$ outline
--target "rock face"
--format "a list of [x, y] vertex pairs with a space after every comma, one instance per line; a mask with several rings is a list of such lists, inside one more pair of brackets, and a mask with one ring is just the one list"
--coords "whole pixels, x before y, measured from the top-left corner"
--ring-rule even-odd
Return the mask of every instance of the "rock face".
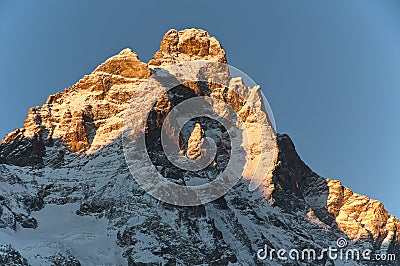
[[327, 183], [329, 190], [329, 196], [327, 202], [327, 210], [336, 218], [336, 222], [340, 230], [344, 232], [350, 239], [369, 239], [381, 243], [400, 243], [400, 234], [397, 233], [399, 229], [400, 222], [397, 218], [387, 212], [381, 202], [353, 192], [349, 189], [343, 186], [340, 181], [327, 179]]
[[[129, 49], [125, 49], [102, 64], [90, 74], [62, 92], [50, 96], [43, 106], [30, 109], [22, 129], [18, 129], [6, 136], [0, 146], [0, 265], [107, 265], [270, 265], [338, 265], [327, 257], [318, 260], [259, 260], [256, 252], [263, 247], [292, 249], [336, 247], [336, 240], [341, 237], [348, 239], [349, 247], [383, 252], [400, 256], [400, 221], [386, 211], [382, 203], [352, 192], [338, 181], [324, 178], [315, 173], [300, 159], [289, 136], [277, 134], [275, 144], [278, 148], [273, 170], [256, 191], [248, 191], [249, 182], [245, 172], [242, 180], [224, 196], [212, 202], [195, 207], [179, 207], [159, 202], [146, 193], [134, 180], [128, 169], [123, 152], [121, 135], [124, 130], [125, 113], [132, 96], [136, 95], [138, 101], [146, 101], [146, 95], [137, 96], [138, 87], [157, 69], [181, 62], [193, 60], [208, 60], [214, 62], [226, 62], [225, 52], [216, 39], [203, 30], [190, 29], [181, 31], [169, 30], [163, 38], [160, 47], [148, 64], [141, 62], [136, 54]], [[248, 105], [250, 101], [222, 88], [192, 83], [179, 87], [166, 98], [158, 101], [148, 121], [147, 143], [152, 161], [163, 176], [176, 183], [182, 184], [209, 179], [224, 169], [230, 157], [225, 131], [217, 124], [204, 118], [191, 121], [182, 136], [182, 146], [187, 147], [186, 154], [190, 159], [198, 159], [204, 136], [216, 136], [217, 154], [215, 164], [199, 172], [183, 172], [168, 164], [161, 151], [159, 127], [169, 110], [183, 98], [206, 95], [229, 103], [250, 128], [256, 115]], [[246, 88], [241, 80], [232, 78], [229, 85], [248, 89], [255, 102], [260, 105], [258, 88]], [[345, 265], [376, 265], [374, 261], [351, 260]], [[254, 144], [248, 154], [257, 157], [265, 147]], [[78, 220], [66, 232], [57, 234], [67, 222]], [[61, 224], [53, 229], [46, 220]], [[267, 131], [275, 135], [270, 125], [264, 124]], [[91, 219], [89, 228], [84, 228], [85, 219]], [[62, 215], [50, 208], [56, 206], [55, 210], [66, 210]], [[388, 261], [387, 265], [399, 265], [398, 261]], [[253, 166], [248, 156], [249, 174]], [[41, 232], [46, 227], [49, 238]], [[114, 237], [110, 242], [108, 234]]]
[[210, 36], [206, 31], [198, 29], [179, 31], [172, 29], [165, 34], [161, 42], [160, 49], [155, 54], [149, 62], [149, 66], [156, 67], [177, 64], [175, 63], [196, 60], [206, 60], [216, 62], [226, 63], [225, 51], [224, 51], [219, 43], [215, 38]]
[[62, 145], [70, 152], [83, 154], [95, 151], [114, 140], [121, 135], [125, 110], [134, 89], [144, 80], [150, 76], [151, 72], [147, 65], [139, 60], [136, 54], [129, 49], [125, 49], [117, 55], [109, 59], [89, 75], [83, 77], [80, 81], [64, 91], [48, 97], [46, 104], [40, 107], [31, 108], [25, 121], [24, 128], [15, 130], [4, 138], [0, 147], [0, 162], [22, 166], [30, 166], [43, 167], [43, 159], [46, 147], [52, 147], [56, 145]]
[[288, 136], [283, 135], [279, 137], [280, 151], [278, 162], [274, 175], [274, 182], [275, 188], [273, 194], [273, 204], [285, 208], [287, 212], [303, 211], [307, 208], [311, 209], [313, 214], [326, 225], [330, 227], [336, 227], [350, 239], [355, 240], [363, 239], [375, 243], [381, 243], [384, 247], [388, 245], [398, 245], [400, 240], [398, 232], [400, 224], [399, 220], [385, 210], [383, 204], [376, 200], [371, 199], [366, 196], [360, 195], [343, 186], [340, 181], [322, 178], [313, 172], [301, 161], [296, 152], [293, 144]]

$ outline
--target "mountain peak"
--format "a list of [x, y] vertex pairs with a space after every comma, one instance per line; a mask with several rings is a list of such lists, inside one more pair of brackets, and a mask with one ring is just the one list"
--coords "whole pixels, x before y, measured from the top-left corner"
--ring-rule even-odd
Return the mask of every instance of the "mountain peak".
[[158, 67], [166, 66], [186, 61], [199, 60], [206, 60], [216, 62], [227, 63], [225, 51], [217, 40], [217, 39], [209, 35], [207, 31], [200, 29], [195, 29], [195, 28], [178, 31], [174, 29], [169, 30], [164, 36], [161, 42], [159, 51], [157, 51], [149, 62], [149, 66]]
[[[64, 221], [75, 221], [74, 210], [83, 217], [107, 217], [109, 228], [117, 229], [115, 247], [131, 265], [158, 264], [175, 265], [178, 261], [186, 265], [214, 264], [223, 265], [258, 265], [262, 263], [256, 259], [257, 249], [266, 244], [270, 247], [292, 249], [335, 247], [336, 239], [346, 238], [350, 248], [366, 249], [400, 255], [400, 221], [385, 210], [382, 203], [353, 192], [337, 180], [326, 179], [313, 172], [300, 158], [289, 136], [278, 134], [271, 145], [277, 145], [277, 153], [272, 171], [257, 190], [249, 191], [248, 186], [251, 171], [244, 171], [242, 180], [226, 194], [213, 202], [193, 207], [174, 206], [154, 200], [134, 180], [134, 174], [148, 173], [149, 167], [141, 165], [141, 155], [131, 159], [139, 165], [133, 174], [129, 171], [123, 149], [122, 134], [126, 128], [125, 118], [132, 99], [137, 106], [132, 113], [140, 113], [144, 103], [153, 101], [149, 96], [153, 91], [139, 89], [155, 69], [186, 61], [203, 60], [226, 63], [225, 51], [216, 39], [202, 29], [172, 30], [164, 35], [160, 47], [148, 64], [141, 61], [135, 52], [127, 48], [108, 59], [92, 72], [62, 92], [49, 96], [45, 104], [30, 109], [23, 127], [7, 135], [0, 145], [0, 229], [9, 228], [15, 231], [15, 239], [24, 233], [19, 228], [31, 228], [33, 242], [9, 240], [15, 247], [0, 245], [0, 265], [5, 256], [19, 259], [18, 249], [34, 265], [49, 265], [38, 260], [63, 260], [62, 265], [79, 265], [78, 258], [84, 262], [90, 257], [92, 265], [97, 265], [98, 254], [105, 253], [99, 244], [104, 238], [90, 239], [90, 245], [98, 247], [95, 254], [84, 255], [69, 246], [75, 238], [80, 248], [87, 237], [84, 227], [64, 234]], [[171, 182], [190, 185], [210, 179], [228, 164], [232, 148], [227, 134], [220, 125], [203, 118], [188, 122], [181, 139], [188, 158], [195, 160], [202, 158], [203, 140], [211, 138], [220, 152], [207, 171], [182, 171], [167, 163], [161, 147], [161, 125], [173, 106], [177, 106], [182, 98], [189, 99], [204, 94], [229, 104], [251, 130], [256, 128], [254, 115], [245, 100], [249, 98], [260, 113], [262, 104], [259, 86], [248, 88], [238, 78], [230, 78], [230, 85], [250, 91], [248, 98], [242, 98], [223, 87], [189, 83], [178, 86], [165, 99], [161, 97], [149, 115], [146, 147], [157, 171]], [[249, 146], [246, 166], [251, 170], [262, 149], [269, 149], [249, 139]], [[55, 228], [50, 241], [39, 245], [44, 236], [42, 229], [47, 227], [44, 218], [63, 225]], [[272, 134], [276, 132], [269, 126], [266, 115], [261, 125]], [[65, 238], [65, 244], [74, 254], [61, 254]], [[361, 261], [349, 265], [374, 265]], [[335, 265], [324, 258], [323, 265]], [[30, 246], [21, 246], [21, 242], [35, 243]], [[117, 254], [109, 249], [110, 260]], [[0, 230], [0, 238], [3, 242], [4, 230]], [[38, 247], [52, 247], [49, 252]], [[53, 212], [53, 207], [66, 215]], [[298, 265], [296, 261], [287, 262]]]
[[93, 73], [103, 72], [114, 75], [118, 75], [122, 76], [126, 78], [147, 78], [151, 75], [151, 71], [147, 68], [146, 64], [141, 61], [136, 53], [129, 48], [125, 48], [118, 54], [108, 59], [98, 67], [97, 67]]
[[132, 50], [128, 47], [129, 48], [126, 48], [122, 50], [121, 51], [118, 55], [135, 55], [137, 58], [137, 54]]

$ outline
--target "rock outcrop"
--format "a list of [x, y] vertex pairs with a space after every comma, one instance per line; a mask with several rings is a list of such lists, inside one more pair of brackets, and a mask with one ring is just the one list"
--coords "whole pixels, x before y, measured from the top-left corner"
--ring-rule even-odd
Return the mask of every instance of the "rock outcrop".
[[326, 179], [329, 190], [329, 194], [327, 202], [327, 209], [335, 218], [339, 229], [345, 233], [349, 238], [354, 240], [361, 239], [369, 239], [376, 242], [385, 244], [394, 243], [400, 243], [400, 234], [398, 233], [400, 229], [400, 221], [395, 217], [387, 212], [381, 202], [374, 200], [362, 195], [355, 193], [348, 188], [343, 186], [341, 182], [337, 180]]
[[193, 160], [196, 159], [201, 156], [201, 148], [203, 141], [204, 131], [199, 123], [196, 123], [193, 131], [190, 136], [188, 141], [187, 156], [188, 158]]
[[26, 259], [21, 256], [19, 252], [14, 249], [11, 245], [0, 245], [0, 265], [6, 265], [23, 266], [27, 266], [29, 265]]
[[206, 31], [198, 29], [194, 29], [179, 31], [172, 29], [165, 34], [161, 42], [159, 52], [158, 50], [149, 62], [149, 66], [154, 67], [160, 67], [168, 65], [172, 65], [181, 62], [197, 60], [206, 60], [216, 62], [226, 63], [225, 51], [214, 37], [211, 37]]

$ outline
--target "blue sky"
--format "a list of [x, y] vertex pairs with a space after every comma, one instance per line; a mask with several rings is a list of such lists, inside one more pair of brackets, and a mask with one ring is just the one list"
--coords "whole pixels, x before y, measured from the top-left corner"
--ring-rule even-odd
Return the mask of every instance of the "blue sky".
[[400, 2], [383, 0], [291, 1], [188, 1], [120, 1], [0, 1], [0, 137], [17, 127], [21, 127], [29, 107], [43, 104], [48, 95], [56, 93], [73, 84], [107, 58], [128, 47], [137, 52], [142, 60], [148, 61], [157, 49], [162, 36], [168, 29], [201, 28], [216, 36], [226, 50], [229, 63], [245, 72], [262, 86], [274, 113], [278, 131], [291, 136], [303, 160], [314, 170], [323, 176], [340, 180], [354, 191], [382, 201], [390, 212], [400, 216], [399, 170], [400, 128]]

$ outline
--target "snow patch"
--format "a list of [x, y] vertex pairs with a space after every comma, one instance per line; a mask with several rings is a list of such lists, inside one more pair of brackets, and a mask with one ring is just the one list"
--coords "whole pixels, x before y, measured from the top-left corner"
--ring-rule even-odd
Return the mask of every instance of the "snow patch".
[[121, 255], [122, 250], [116, 245], [116, 231], [108, 229], [108, 220], [104, 218], [100, 219], [94, 217], [86, 216], [82, 217], [75, 214], [76, 210], [79, 208], [79, 204], [72, 204], [58, 205], [52, 204], [48, 205], [40, 211], [32, 213], [32, 216], [37, 219], [39, 226], [36, 230], [30, 229], [25, 229], [19, 226], [16, 233], [9, 229], [0, 229], [0, 244], [11, 244], [29, 261], [31, 265], [47, 265], [45, 258], [60, 252], [64, 252], [73, 256], [80, 261], [82, 265], [123, 265], [127, 262]]

